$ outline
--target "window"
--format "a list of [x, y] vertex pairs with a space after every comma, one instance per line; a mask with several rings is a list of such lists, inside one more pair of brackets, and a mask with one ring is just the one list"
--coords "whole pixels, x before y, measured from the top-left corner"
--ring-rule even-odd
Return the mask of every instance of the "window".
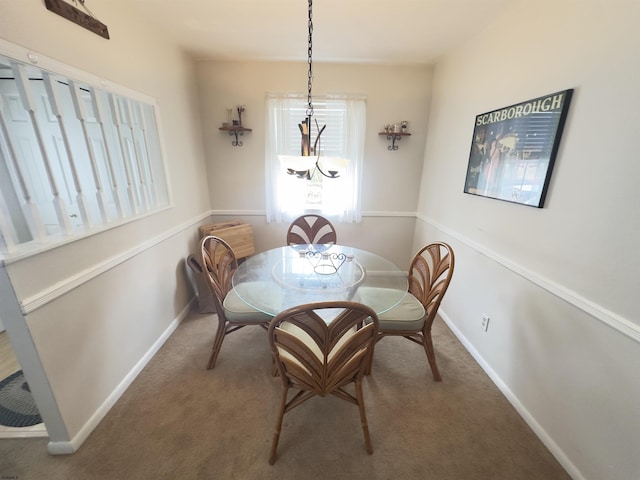
[[170, 204], [154, 106], [150, 100], [129, 92], [125, 95], [94, 86], [89, 82], [0, 56], [0, 254], [11, 254], [56, 244], [109, 227], [157, 210]]
[[[356, 222], [361, 221], [360, 204], [360, 189], [365, 132], [366, 106], [364, 98], [343, 96], [317, 97], [313, 98], [314, 112], [312, 123], [327, 126], [322, 134], [319, 148], [321, 157], [320, 164], [327, 171], [333, 159], [348, 159], [346, 170], [341, 172], [339, 178], [327, 178], [312, 167], [310, 179], [289, 175], [280, 163], [278, 155], [300, 155], [301, 137], [298, 125], [306, 117], [307, 97], [288, 95], [268, 95], [267, 100], [266, 181], [267, 205], [267, 221], [288, 221], [303, 213], [320, 213], [339, 221]], [[314, 124], [312, 138], [317, 137]]]

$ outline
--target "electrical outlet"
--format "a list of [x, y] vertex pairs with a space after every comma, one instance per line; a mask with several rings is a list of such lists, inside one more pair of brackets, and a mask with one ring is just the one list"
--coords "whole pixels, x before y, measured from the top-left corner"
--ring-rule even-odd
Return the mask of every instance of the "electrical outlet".
[[487, 332], [488, 330], [488, 329], [490, 318], [488, 315], [484, 314], [482, 314], [481, 321], [481, 325], [484, 331]]

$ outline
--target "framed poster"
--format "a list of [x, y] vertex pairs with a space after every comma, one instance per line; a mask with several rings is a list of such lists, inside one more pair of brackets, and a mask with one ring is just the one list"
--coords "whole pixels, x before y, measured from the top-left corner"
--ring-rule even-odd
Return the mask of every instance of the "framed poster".
[[542, 208], [545, 198], [573, 90], [569, 89], [482, 114], [476, 116], [464, 189], [466, 193]]

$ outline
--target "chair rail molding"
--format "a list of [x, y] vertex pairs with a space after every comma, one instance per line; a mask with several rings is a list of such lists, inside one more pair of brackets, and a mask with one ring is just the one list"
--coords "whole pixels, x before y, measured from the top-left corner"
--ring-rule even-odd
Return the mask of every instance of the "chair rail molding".
[[582, 296], [576, 292], [520, 265], [506, 258], [444, 225], [432, 219], [418, 213], [417, 218], [458, 240], [472, 249], [498, 263], [506, 268], [566, 302], [637, 342], [640, 343], [640, 326], [594, 302]]
[[[417, 218], [417, 215], [415, 211], [362, 211], [362, 217], [398, 217]], [[216, 216], [266, 216], [266, 211], [262, 210], [211, 210], [209, 215]]]
[[22, 313], [26, 315], [40, 308], [50, 302], [62, 296], [108, 271], [138, 255], [160, 244], [170, 238], [186, 230], [191, 229], [200, 224], [202, 221], [210, 216], [210, 212], [205, 212], [181, 224], [176, 226], [157, 236], [135, 247], [96, 265], [77, 274], [66, 278], [54, 285], [22, 300], [21, 305]]

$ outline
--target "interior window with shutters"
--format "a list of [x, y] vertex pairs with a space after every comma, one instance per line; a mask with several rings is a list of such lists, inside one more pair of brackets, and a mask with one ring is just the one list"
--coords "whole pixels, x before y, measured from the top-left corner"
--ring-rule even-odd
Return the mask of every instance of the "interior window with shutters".
[[[301, 134], [299, 125], [306, 117], [307, 97], [292, 95], [267, 95], [266, 179], [267, 207], [267, 221], [288, 221], [303, 213], [316, 212], [340, 221], [360, 222], [360, 183], [365, 130], [366, 106], [364, 97], [352, 96], [332, 96], [314, 97], [314, 110], [311, 127], [312, 143], [316, 139], [318, 130], [324, 126], [316, 153], [320, 158], [319, 163], [308, 170], [308, 175], [289, 174], [281, 162], [280, 155], [295, 156], [301, 154]], [[337, 177], [331, 178], [332, 172], [337, 172]]]
[[18, 61], [6, 56], [0, 56], [0, 255], [33, 251], [83, 236], [159, 210], [170, 203], [154, 103], [142, 95], [130, 96], [94, 85], [87, 81]]

